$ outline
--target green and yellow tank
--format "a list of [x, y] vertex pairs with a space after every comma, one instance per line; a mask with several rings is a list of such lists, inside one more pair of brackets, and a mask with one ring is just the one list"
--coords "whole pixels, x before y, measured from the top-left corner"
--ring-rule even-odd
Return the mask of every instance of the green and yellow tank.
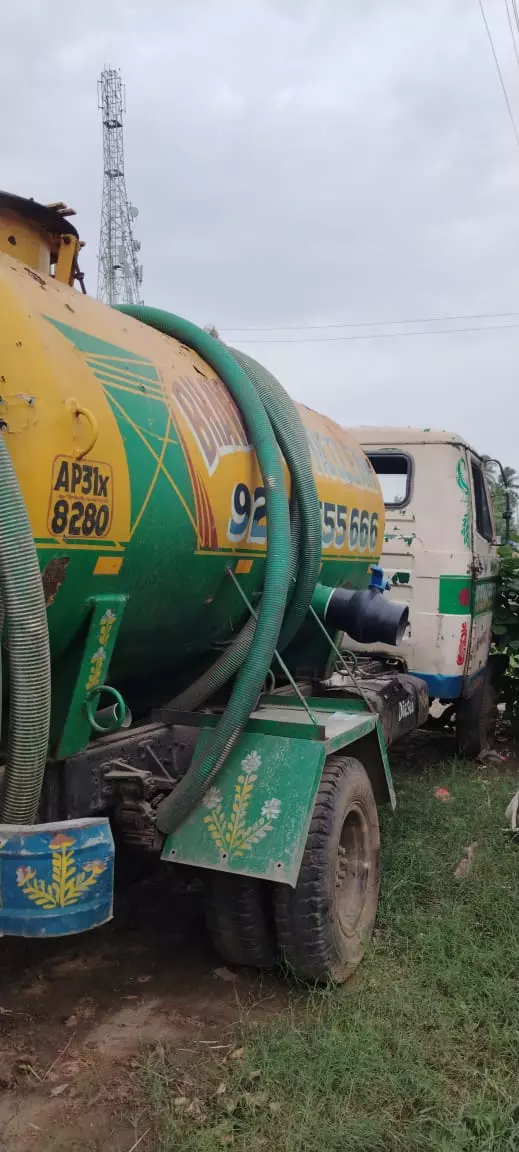
[[[192, 677], [192, 670], [212, 661], [244, 619], [244, 605], [226, 570], [231, 567], [253, 605], [261, 594], [266, 543], [265, 500], [261, 476], [239, 411], [220, 378], [193, 350], [74, 289], [79, 244], [77, 233], [59, 206], [48, 208], [2, 194], [0, 198], [0, 418], [28, 512], [39, 556], [48, 611], [53, 684], [64, 687], [83, 644], [92, 598], [123, 593], [128, 599], [109, 675], [133, 708], [163, 701]], [[308, 435], [323, 521], [321, 582], [332, 586], [366, 587], [370, 565], [379, 558], [384, 531], [384, 506], [377, 478], [359, 445], [335, 422], [305, 407], [298, 408]]]

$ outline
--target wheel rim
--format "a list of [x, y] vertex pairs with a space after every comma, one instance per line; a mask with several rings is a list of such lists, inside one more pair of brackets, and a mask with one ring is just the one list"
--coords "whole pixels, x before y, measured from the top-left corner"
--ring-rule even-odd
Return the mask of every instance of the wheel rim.
[[363, 912], [371, 867], [371, 841], [369, 825], [366, 814], [360, 805], [355, 804], [347, 813], [342, 827], [337, 857], [335, 885], [337, 914], [342, 930], [348, 937], [355, 933]]

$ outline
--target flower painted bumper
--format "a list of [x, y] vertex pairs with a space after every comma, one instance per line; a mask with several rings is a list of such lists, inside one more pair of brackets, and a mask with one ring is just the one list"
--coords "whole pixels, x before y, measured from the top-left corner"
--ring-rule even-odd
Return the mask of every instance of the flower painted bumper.
[[31, 937], [62, 936], [82, 932], [102, 924], [111, 918], [113, 909], [114, 844], [108, 819], [83, 819], [59, 823], [28, 826], [0, 825], [0, 935]]

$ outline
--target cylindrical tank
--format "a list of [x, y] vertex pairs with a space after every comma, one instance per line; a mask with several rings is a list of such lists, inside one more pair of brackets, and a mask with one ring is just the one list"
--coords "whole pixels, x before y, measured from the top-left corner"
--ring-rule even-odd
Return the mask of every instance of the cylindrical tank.
[[[54, 683], [59, 686], [84, 638], [92, 597], [121, 592], [129, 597], [110, 669], [110, 680], [124, 692], [131, 707], [143, 694], [158, 705], [190, 678], [193, 667], [213, 660], [244, 618], [244, 605], [226, 570], [231, 566], [253, 604], [261, 594], [266, 543], [265, 506], [261, 477], [239, 412], [221, 380], [193, 350], [78, 292], [42, 271], [40, 251], [37, 269], [20, 260], [6, 237], [14, 234], [11, 216], [0, 199], [0, 418], [30, 518], [40, 560], [48, 612]], [[356, 441], [331, 420], [301, 406], [299, 411], [308, 434], [322, 512], [323, 536], [321, 581], [329, 585], [367, 586], [369, 566], [380, 554], [384, 528], [384, 508], [377, 477]]]

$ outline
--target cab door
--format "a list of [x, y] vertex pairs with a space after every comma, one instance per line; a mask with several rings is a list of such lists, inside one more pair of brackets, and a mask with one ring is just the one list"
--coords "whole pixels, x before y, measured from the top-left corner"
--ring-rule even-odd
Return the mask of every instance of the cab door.
[[482, 461], [474, 454], [468, 451], [467, 459], [472, 510], [472, 587], [470, 640], [465, 668], [466, 681], [464, 694], [469, 694], [475, 678], [487, 664], [492, 632], [493, 609], [497, 587], [497, 541], [490, 497]]

